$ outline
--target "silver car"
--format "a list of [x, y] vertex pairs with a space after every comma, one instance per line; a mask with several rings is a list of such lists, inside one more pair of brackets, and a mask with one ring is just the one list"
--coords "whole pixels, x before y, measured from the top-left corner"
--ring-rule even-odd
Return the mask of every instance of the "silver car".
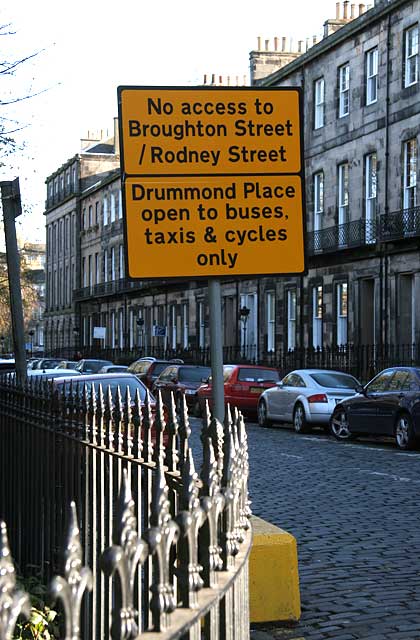
[[259, 399], [258, 408], [258, 422], [260, 426], [265, 427], [277, 422], [287, 422], [292, 423], [296, 432], [301, 433], [308, 431], [312, 424], [320, 425], [328, 428], [330, 417], [336, 404], [345, 398], [355, 395], [357, 387], [361, 387], [359, 381], [351, 375], [333, 370], [311, 369], [301, 369], [292, 371], [273, 387], [264, 391]]

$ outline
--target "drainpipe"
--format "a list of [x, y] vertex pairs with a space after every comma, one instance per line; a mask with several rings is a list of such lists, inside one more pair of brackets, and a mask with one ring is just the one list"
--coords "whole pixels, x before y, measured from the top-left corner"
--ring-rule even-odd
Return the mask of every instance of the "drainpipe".
[[[389, 65], [391, 41], [390, 35], [391, 31], [391, 14], [388, 12], [387, 29], [387, 44], [386, 77], [386, 104], [385, 127], [385, 214], [389, 213], [388, 195], [389, 189], [389, 109], [390, 100], [389, 95], [390, 78]], [[384, 267], [384, 289], [383, 293], [384, 297], [383, 301], [384, 309], [383, 328], [384, 326], [384, 344], [387, 345], [389, 337], [388, 326], [388, 265], [387, 244], [384, 243], [383, 253]]]
[[[304, 366], [304, 302], [304, 277], [302, 274], [300, 277], [300, 334], [299, 338], [300, 342], [300, 367], [303, 368]], [[301, 74], [301, 83], [303, 95], [305, 90], [305, 67], [303, 64]], [[303, 173], [305, 176], [305, 155], [304, 153], [303, 164]], [[303, 195], [303, 202], [307, 201], [305, 192]], [[304, 114], [302, 114], [302, 120], [305, 121]], [[305, 229], [306, 227], [306, 221], [305, 219]], [[304, 238], [305, 243], [307, 238]], [[302, 134], [304, 137], [304, 130]], [[306, 247], [305, 249], [305, 255], [306, 253]], [[305, 179], [304, 182], [305, 185]]]

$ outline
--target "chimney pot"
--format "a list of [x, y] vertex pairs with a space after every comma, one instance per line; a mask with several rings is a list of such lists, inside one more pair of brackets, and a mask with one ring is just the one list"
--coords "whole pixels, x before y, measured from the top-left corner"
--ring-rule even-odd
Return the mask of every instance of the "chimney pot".
[[282, 37], [282, 52], [285, 52], [286, 50], [286, 37]]
[[207, 74], [204, 74], [204, 80], [203, 82], [205, 86], [207, 83]]
[[350, 18], [353, 19], [355, 18], [355, 4], [351, 4], [351, 11]]
[[365, 11], [365, 5], [363, 4], [359, 4], [359, 16], [363, 14]]
[[269, 40], [267, 40], [269, 39], [265, 40], [265, 51], [269, 51]]
[[212, 74], [211, 79], [211, 84], [214, 85], [215, 85], [215, 74]]
[[346, 21], [348, 18], [348, 8], [349, 0], [344, 0], [343, 5], [343, 17]]
[[340, 2], [336, 2], [336, 18], [337, 20], [340, 19]]
[[313, 35], [313, 44], [314, 46], [317, 42], [317, 36], [315, 35]]
[[257, 45], [258, 51], [261, 51], [261, 37], [258, 37], [257, 40], [258, 44]]
[[310, 47], [309, 42], [309, 38], [306, 38], [306, 50], [307, 52]]
[[274, 50], [277, 51], [278, 51], [278, 37], [274, 37]]
[[300, 40], [298, 42], [298, 53], [302, 53], [303, 47], [303, 42], [304, 41]]

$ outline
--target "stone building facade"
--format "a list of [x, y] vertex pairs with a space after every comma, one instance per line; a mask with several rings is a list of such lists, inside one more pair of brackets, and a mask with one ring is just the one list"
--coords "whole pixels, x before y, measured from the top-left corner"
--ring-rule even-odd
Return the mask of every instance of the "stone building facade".
[[46, 179], [47, 194], [45, 214], [46, 222], [46, 295], [44, 321], [45, 352], [50, 352], [55, 349], [77, 347], [80, 342], [80, 318], [73, 292], [81, 287], [81, 219], [82, 213], [81, 202], [84, 191], [104, 176], [109, 174], [115, 167], [119, 167], [118, 141], [115, 135], [104, 141], [102, 134], [90, 134], [82, 143], [82, 151], [71, 158], [56, 171]]
[[316, 346], [351, 343], [373, 345], [420, 344], [420, 270], [419, 247], [420, 229], [418, 152], [420, 136], [419, 21], [420, 3], [395, 0], [384, 0], [341, 27], [285, 67], [256, 83], [260, 86], [301, 86], [304, 90], [304, 130], [308, 247], [308, 274], [302, 279], [277, 279], [276, 300], [280, 302], [277, 319], [286, 334], [291, 327], [284, 323], [284, 316], [290, 317], [289, 303], [292, 290], [293, 313], [301, 332], [295, 336], [303, 345]]
[[[258, 278], [233, 278], [222, 282], [223, 345], [244, 348], [259, 360], [264, 354], [301, 347], [314, 348], [351, 344], [387, 345], [420, 343], [419, 176], [420, 109], [419, 30], [420, 0], [380, 0], [372, 8], [338, 3], [336, 17], [325, 22], [321, 39], [314, 38], [294, 51], [282, 40], [271, 53], [267, 47], [250, 53], [252, 84], [263, 87], [302, 86], [304, 93], [304, 145], [306, 188], [307, 275]], [[102, 348], [147, 352], [151, 348], [191, 349], [208, 345], [208, 311], [206, 282], [194, 281], [130, 282], [125, 275], [119, 165], [115, 136], [108, 153], [101, 153], [99, 142], [72, 159], [47, 179], [47, 280], [46, 345], [49, 350], [77, 343], [81, 349]], [[249, 311], [245, 322], [240, 310], [245, 307]]]

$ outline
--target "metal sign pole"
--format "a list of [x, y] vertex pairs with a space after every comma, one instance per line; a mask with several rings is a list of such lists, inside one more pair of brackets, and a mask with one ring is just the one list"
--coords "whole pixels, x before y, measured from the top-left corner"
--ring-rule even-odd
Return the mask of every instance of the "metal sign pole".
[[15, 218], [21, 214], [21, 205], [20, 198], [19, 179], [17, 178], [13, 181], [5, 181], [0, 183], [2, 202], [8, 273], [12, 326], [16, 372], [18, 383], [23, 385], [26, 380], [26, 359], [24, 330], [23, 309], [21, 291], [19, 256], [17, 245], [15, 222]]
[[209, 279], [208, 283], [209, 301], [210, 327], [210, 348], [212, 376], [213, 412], [213, 416], [223, 423], [225, 411], [224, 402], [223, 363], [222, 323], [221, 320], [221, 291], [220, 280], [216, 279]]

